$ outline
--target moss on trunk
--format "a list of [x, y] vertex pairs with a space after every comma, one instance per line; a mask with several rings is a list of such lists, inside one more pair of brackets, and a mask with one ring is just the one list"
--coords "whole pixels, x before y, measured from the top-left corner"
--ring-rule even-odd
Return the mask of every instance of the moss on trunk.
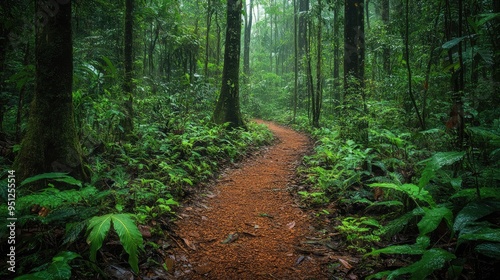
[[[73, 60], [72, 47], [71, 12], [71, 1], [65, 4], [59, 4], [52, 2], [54, 6], [43, 7], [47, 1], [36, 1], [36, 44], [35, 48], [36, 64], [36, 74], [35, 95], [30, 108], [30, 114], [26, 134], [21, 144], [21, 149], [14, 164], [19, 180], [45, 172], [66, 172], [79, 179], [85, 179], [81, 149], [76, 132], [73, 113], [72, 92]], [[32, 189], [40, 188], [44, 186], [32, 186]]]
[[230, 123], [229, 128], [244, 127], [244, 123], [242, 117], [240, 109], [239, 92], [239, 75], [241, 39], [241, 25], [242, 21], [241, 16], [242, 4], [242, 0], [228, 0], [227, 5], [227, 23], [226, 40], [223, 71], [221, 92], [217, 102], [213, 117], [214, 123], [221, 124], [228, 122]]

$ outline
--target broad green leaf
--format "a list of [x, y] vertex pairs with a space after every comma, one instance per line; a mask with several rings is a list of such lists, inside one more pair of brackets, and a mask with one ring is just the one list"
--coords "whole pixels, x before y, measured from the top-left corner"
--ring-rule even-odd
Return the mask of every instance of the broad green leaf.
[[113, 214], [108, 214], [103, 216], [93, 217], [90, 221], [88, 227], [88, 231], [91, 230], [87, 238], [87, 242], [90, 246], [90, 259], [95, 262], [96, 260], [96, 253], [102, 246], [103, 241], [105, 238], [110, 228], [111, 222], [111, 218]]
[[81, 256], [75, 252], [67, 251], [61, 252], [52, 259], [52, 263], [48, 266], [46, 270], [39, 271], [31, 274], [22, 275], [22, 276], [15, 278], [15, 280], [67, 280], [71, 278], [71, 267], [68, 263], [72, 260]]
[[389, 201], [378, 201], [373, 203], [366, 208], [368, 209], [372, 207], [381, 206], [385, 206], [389, 207], [396, 206], [400, 207], [404, 206], [402, 202], [400, 201], [393, 200]]
[[480, 224], [482, 225], [475, 227], [471, 230], [463, 230], [461, 234], [459, 235], [457, 244], [459, 245], [467, 241], [478, 241], [478, 240], [494, 242], [500, 242], [500, 229], [495, 229], [491, 228], [484, 224]]
[[441, 152], [437, 153], [430, 158], [420, 162], [421, 163], [427, 163], [422, 173], [418, 186], [420, 189], [424, 188], [435, 175], [436, 171], [444, 166], [452, 164], [462, 159], [466, 152]]
[[468, 35], [466, 36], [454, 38], [453, 39], [446, 42], [442, 45], [442, 48], [445, 49], [449, 49], [453, 47], [458, 44], [465, 39], [467, 39], [471, 37], [471, 36]]
[[374, 250], [371, 252], [364, 255], [366, 256], [370, 256], [372, 255], [377, 256], [381, 254], [404, 254], [415, 255], [424, 254], [426, 248], [430, 245], [430, 241], [429, 237], [425, 236], [419, 236], [415, 244], [409, 245], [399, 245], [391, 246], [376, 250]]
[[456, 258], [455, 255], [448, 252], [442, 249], [435, 248], [425, 251], [420, 260], [408, 266], [397, 269], [393, 271], [384, 271], [371, 276], [366, 279], [370, 279], [375, 278], [380, 279], [386, 277], [385, 280], [401, 279], [401, 275], [407, 274], [411, 275], [410, 279], [415, 280], [427, 279], [427, 276], [431, 275], [434, 271], [442, 268], [447, 262]]
[[388, 188], [400, 191], [405, 193], [415, 200], [419, 200], [425, 202], [426, 202], [430, 205], [434, 205], [435, 203], [432, 197], [428, 191], [423, 189], [421, 189], [417, 186], [413, 184], [407, 184], [399, 185], [392, 183], [375, 183], [368, 185], [371, 187], [377, 187]]
[[[488, 198], [492, 198], [500, 200], [500, 188], [496, 187], [483, 187], [479, 189], [481, 198], [484, 199]], [[451, 198], [467, 198], [470, 200], [474, 198], [477, 198], [477, 190], [474, 188], [470, 188], [472, 189], [467, 189], [461, 190], [454, 194]]]
[[471, 223], [479, 219], [496, 211], [500, 211], [500, 202], [494, 201], [476, 201], [470, 203], [463, 208], [457, 215], [453, 226], [453, 230], [457, 232], [460, 231], [466, 227]]
[[72, 185], [80, 186], [81, 188], [82, 184], [81, 181], [78, 180], [70, 176], [65, 173], [61, 173], [53, 172], [51, 173], [45, 173], [33, 176], [26, 179], [22, 182], [21, 182], [20, 186], [23, 186], [30, 183], [40, 180], [47, 179], [51, 179], [57, 181], [66, 183]]
[[134, 272], [138, 273], [139, 270], [138, 265], [138, 249], [143, 243], [142, 235], [137, 227], [131, 218], [129, 214], [115, 214], [111, 216], [111, 217], [115, 231], [116, 231], [125, 250], [129, 255], [129, 262]]
[[419, 229], [420, 235], [426, 235], [431, 232], [435, 230], [440, 224], [442, 219], [446, 220], [448, 227], [452, 228], [451, 227], [453, 216], [452, 211], [445, 206], [439, 206], [441, 207], [428, 208], [424, 208], [425, 213], [424, 215], [417, 225]]
[[476, 245], [475, 251], [482, 254], [493, 258], [500, 259], [500, 243], [484, 243], [477, 246]]
[[167, 200], [166, 200], [162, 198], [161, 198], [157, 200], [157, 204], [158, 203], [166, 205], [174, 205], [178, 206], [180, 204], [172, 198], [170, 198]]

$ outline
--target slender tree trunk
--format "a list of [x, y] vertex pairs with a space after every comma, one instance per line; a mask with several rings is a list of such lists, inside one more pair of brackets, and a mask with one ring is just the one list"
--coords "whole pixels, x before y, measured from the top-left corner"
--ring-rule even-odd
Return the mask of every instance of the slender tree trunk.
[[[435, 37], [436, 36], [431, 35], [430, 42], [431, 40], [429, 59], [427, 65], [424, 84], [424, 88], [422, 100], [422, 121], [424, 125], [425, 128], [426, 126], [426, 119], [428, 115], [427, 108], [426, 103], [427, 105], [427, 100], [429, 85], [430, 74], [431, 70], [432, 64], [435, 60], [434, 55], [434, 50], [436, 49], [437, 45], [437, 41]], [[437, 10], [436, 17], [434, 22], [434, 26], [433, 30], [437, 30], [438, 26], [439, 19], [441, 14], [441, 3], [439, 3], [439, 6]]]
[[211, 20], [213, 12], [212, 3], [211, 5], [211, 0], [208, 0], [207, 8], [206, 23], [207, 27], [206, 32], [205, 54], [204, 72], [205, 78], [206, 83], [208, 80], [209, 72], [208, 74], [209, 54], [209, 42], [210, 36]]
[[341, 102], [341, 96], [339, 88], [340, 88], [340, 49], [340, 17], [339, 15], [341, 6], [340, 0], [335, 0], [334, 11], [334, 25], [333, 29], [334, 33], [334, 67], [333, 71], [334, 85], [334, 93], [335, 91], [334, 99], [336, 100], [337, 104]]
[[[390, 18], [390, 1], [388, 0], [382, 0], [381, 3], [381, 15], [382, 21], [384, 24], [384, 28], [387, 32], [389, 30]], [[383, 49], [383, 68], [386, 74], [391, 74], [391, 52], [390, 45], [388, 44], [384, 44]]]
[[367, 29], [370, 29], [370, 22], [369, 18], [370, 18], [369, 10], [369, 6], [370, 0], [365, 0], [365, 5], [364, 3], [365, 8], [366, 20], [366, 25]]
[[[245, 88], [247, 88], [250, 81], [250, 48], [251, 34], [252, 22], [253, 18], [252, 16], [253, 4], [253, 0], [249, 0], [249, 8], [247, 12], [245, 17], [244, 38], [244, 61], [243, 66], [244, 80]], [[244, 96], [244, 102], [248, 102], [248, 91]]]
[[314, 101], [313, 120], [313, 126], [318, 127], [320, 126], [319, 122], [320, 118], [322, 97], [322, 72], [321, 68], [322, 62], [322, 36], [321, 38], [322, 32], [322, 1], [318, 0], [318, 16], [317, 39], [317, 50], [316, 73], [316, 89]]
[[298, 80], [298, 74], [299, 70], [298, 68], [299, 64], [298, 63], [299, 59], [298, 42], [298, 9], [296, 1], [298, 0], [293, 0], [294, 12], [294, 67], [294, 84], [293, 105], [293, 115], [292, 122], [295, 123], [297, 111], [298, 101], [298, 89], [299, 85]]
[[405, 29], [406, 27], [405, 34], [405, 57], [407, 69], [408, 79], [408, 92], [411, 99], [411, 101], [416, 112], [419, 123], [422, 130], [425, 130], [425, 125], [420, 114], [420, 112], [416, 102], [412, 88], [412, 75], [410, 63], [409, 44], [409, 0], [406, 0], [406, 5], [405, 22], [406, 24]]
[[[36, 0], [36, 28], [35, 53], [36, 61], [35, 92], [31, 107], [26, 134], [21, 144], [21, 148], [14, 165], [15, 170], [19, 181], [38, 174], [48, 172], [66, 172], [80, 179], [85, 179], [85, 175], [80, 145], [78, 141], [74, 122], [72, 96], [73, 59], [72, 46], [71, 9], [72, 0], [65, 4], [58, 4], [53, 1], [48, 5], [52, 15], [48, 15], [45, 8], [46, 1]], [[39, 188], [44, 185], [31, 185], [31, 189]]]
[[125, 111], [125, 116], [122, 124], [124, 137], [127, 138], [130, 136], [133, 130], [133, 118], [134, 114], [133, 107], [133, 84], [132, 80], [133, 74], [133, 18], [134, 0], [126, 0], [125, 14], [124, 51], [124, 69], [125, 67], [123, 87], [124, 93], [127, 97], [127, 101], [124, 103]]
[[244, 127], [242, 116], [240, 111], [239, 96], [239, 75], [240, 55], [241, 41], [240, 43], [241, 31], [241, 26], [242, 20], [241, 18], [242, 0], [227, 0], [227, 24], [225, 45], [224, 62], [221, 92], [216, 105], [213, 118], [215, 123], [220, 124], [229, 123], [229, 128]]

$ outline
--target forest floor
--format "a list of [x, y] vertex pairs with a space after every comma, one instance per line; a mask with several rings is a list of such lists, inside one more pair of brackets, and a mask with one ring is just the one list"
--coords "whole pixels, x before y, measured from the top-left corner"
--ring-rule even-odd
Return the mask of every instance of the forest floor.
[[296, 170], [303, 156], [311, 149], [312, 145], [308, 137], [292, 130], [269, 122], [260, 122], [266, 124], [275, 135], [277, 143], [264, 149], [223, 173], [214, 186], [207, 189], [205, 193], [197, 195], [177, 214], [180, 218], [176, 223], [172, 235], [178, 245], [170, 251], [167, 266], [176, 279], [328, 279], [322, 266], [324, 259], [307, 245], [319, 239], [311, 223], [311, 215], [303, 211], [289, 191], [296, 183]]

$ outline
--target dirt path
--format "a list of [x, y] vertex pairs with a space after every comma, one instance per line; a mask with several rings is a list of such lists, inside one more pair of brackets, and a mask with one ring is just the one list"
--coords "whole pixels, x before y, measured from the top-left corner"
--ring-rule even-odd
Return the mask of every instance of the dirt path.
[[240, 168], [228, 171], [218, 182], [214, 190], [181, 213], [181, 218], [176, 225], [176, 232], [181, 248], [176, 248], [171, 257], [175, 258], [174, 273], [178, 279], [327, 279], [314, 257], [301, 255], [296, 249], [306, 238], [311, 230], [307, 215], [295, 204], [287, 189], [293, 182], [295, 169], [310, 144], [307, 137], [289, 129], [265, 122], [280, 141], [260, 155], [243, 162]]

